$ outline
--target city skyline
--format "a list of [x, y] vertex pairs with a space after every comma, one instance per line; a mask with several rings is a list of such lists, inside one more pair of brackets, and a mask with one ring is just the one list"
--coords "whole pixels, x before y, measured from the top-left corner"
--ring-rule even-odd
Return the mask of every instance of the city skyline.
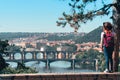
[[[70, 28], [68, 24], [66, 27], [67, 28], [58, 27], [56, 23], [56, 22], [60, 16], [61, 17], [63, 12], [66, 11], [64, 12], [70, 13], [70, 7], [68, 5], [69, 0], [64, 1], [60, 0], [0, 0], [0, 14], [1, 12], [0, 19], [0, 32], [74, 32], [74, 29]], [[102, 16], [95, 18], [94, 20], [90, 22], [89, 20], [87, 24], [82, 24], [80, 30], [79, 28], [78, 32], [89, 32], [98, 27], [101, 26], [104, 21], [112, 21], [109, 18], [109, 16], [100, 17]]]

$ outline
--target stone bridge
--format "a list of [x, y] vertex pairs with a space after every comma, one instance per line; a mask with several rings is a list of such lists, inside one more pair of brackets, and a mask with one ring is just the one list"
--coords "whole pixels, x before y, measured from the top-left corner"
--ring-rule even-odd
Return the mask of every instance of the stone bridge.
[[[0, 80], [120, 80], [120, 73], [118, 72], [111, 73], [95, 72], [84, 72], [76, 73], [72, 72], [74, 73], [45, 73], [29, 74], [0, 74]], [[37, 61], [41, 61], [46, 63], [46, 67], [50, 68], [50, 63], [52, 63], [52, 62], [60, 60], [67, 61], [71, 62], [71, 65], [74, 70], [75, 67], [74, 66], [76, 62], [87, 62], [89, 61], [94, 62], [95, 65], [99, 65], [97, 64], [98, 60], [80, 60], [74, 59], [76, 58], [72, 56], [75, 55], [73, 52], [61, 52], [63, 51], [59, 52], [56, 51], [52, 52], [53, 51], [47, 52], [48, 51], [44, 52], [38, 51], [27, 52], [23, 51], [25, 52], [8, 52], [7, 56], [5, 58], [7, 62], [22, 62]]]
[[80, 60], [75, 58], [75, 53], [74, 52], [62, 51], [33, 51], [29, 52], [27, 51], [24, 51], [20, 52], [9, 52], [5, 53], [8, 55], [5, 57], [4, 57], [7, 62], [20, 62], [24, 63], [32, 61], [36, 61], [43, 62], [46, 64], [46, 68], [49, 69], [50, 67], [50, 63], [57, 61], [67, 61], [71, 63], [71, 68], [74, 69], [75, 67], [75, 65], [78, 61], [79, 63], [84, 62], [93, 62], [95, 68], [97, 69], [97, 66], [96, 65], [98, 64], [98, 60]]

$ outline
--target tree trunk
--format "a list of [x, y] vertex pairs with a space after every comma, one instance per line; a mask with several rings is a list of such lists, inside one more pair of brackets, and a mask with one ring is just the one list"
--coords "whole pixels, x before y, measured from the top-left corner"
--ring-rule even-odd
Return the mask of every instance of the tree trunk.
[[115, 44], [116, 42], [113, 56], [113, 70], [114, 72], [118, 72], [119, 60], [119, 50], [120, 36], [120, 4], [119, 6], [120, 1], [118, 0], [116, 0], [116, 4], [114, 5], [113, 12], [113, 19], [114, 27], [116, 34], [116, 39]]
[[113, 55], [113, 70], [114, 72], [118, 72], [119, 60], [119, 41], [120, 43], [119, 39], [120, 41], [119, 33], [120, 35], [120, 30], [116, 30], [116, 36], [117, 38], [115, 47]]

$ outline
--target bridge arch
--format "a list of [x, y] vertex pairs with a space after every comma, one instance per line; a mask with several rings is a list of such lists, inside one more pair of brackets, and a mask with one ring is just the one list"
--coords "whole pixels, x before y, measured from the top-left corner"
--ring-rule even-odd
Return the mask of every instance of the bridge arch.
[[48, 51], [46, 52], [47, 56], [47, 59], [55, 59], [55, 52], [53, 51]]
[[39, 59], [44, 59], [44, 53], [42, 52], [37, 52], [36, 54], [36, 58]]
[[24, 58], [27, 59], [33, 59], [33, 53], [31, 52], [27, 52], [26, 54], [25, 52]]
[[17, 59], [22, 59], [22, 54], [19, 52], [14, 52], [13, 55], [11, 54], [13, 58], [14, 59], [19, 60]]

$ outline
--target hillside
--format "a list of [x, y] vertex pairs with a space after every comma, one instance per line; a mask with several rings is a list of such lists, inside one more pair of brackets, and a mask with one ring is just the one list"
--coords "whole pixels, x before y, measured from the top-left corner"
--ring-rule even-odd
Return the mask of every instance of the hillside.
[[79, 37], [79, 38], [75, 40], [77, 44], [78, 43], [89, 42], [100, 42], [100, 36], [102, 31], [102, 27], [99, 27], [94, 30], [88, 33], [84, 36], [83, 37]]
[[94, 30], [88, 33], [80, 33], [76, 34], [72, 33], [35, 33], [21, 32], [14, 32], [16, 33], [12, 32], [6, 32], [0, 33], [0, 39], [5, 39], [10, 40], [15, 38], [19, 38], [34, 37], [34, 36], [39, 37], [36, 39], [46, 39], [50, 41], [66, 40], [75, 40], [76, 43], [91, 42], [100, 42], [100, 36], [102, 29], [102, 27], [99, 27]]
[[38, 35], [38, 33], [34, 33], [22, 32], [1, 32], [0, 35], [0, 39], [3, 40], [8, 40], [16, 38], [21, 38], [28, 37], [36, 35], [34, 34]]
[[72, 33], [37, 33], [23, 32], [4, 32], [0, 33], [0, 39], [3, 40], [7, 40], [5, 39], [10, 40], [11, 40], [15, 38], [23, 38], [34, 37], [32, 38], [37, 37], [36, 39], [46, 39], [50, 41], [54, 41], [65, 40], [74, 40], [79, 36], [83, 36], [86, 34], [84, 33], [80, 33], [76, 34]]

